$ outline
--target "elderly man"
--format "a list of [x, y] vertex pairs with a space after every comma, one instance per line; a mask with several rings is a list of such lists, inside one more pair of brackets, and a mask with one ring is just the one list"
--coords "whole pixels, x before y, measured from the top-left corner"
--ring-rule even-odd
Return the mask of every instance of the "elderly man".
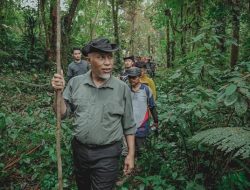
[[[114, 186], [118, 173], [118, 163], [121, 150], [121, 140], [124, 133], [128, 146], [128, 154], [125, 159], [124, 168], [125, 175], [129, 174], [134, 167], [134, 155], [135, 149], [134, 145], [135, 123], [133, 117], [132, 101], [129, 87], [111, 74], [114, 62], [112, 53], [118, 50], [117, 44], [112, 44], [108, 39], [100, 38], [92, 41], [83, 48], [83, 52], [88, 56], [91, 66], [91, 70], [85, 74], [77, 76], [71, 79], [67, 85], [63, 93], [63, 97], [61, 101], [61, 114], [63, 118], [70, 114], [74, 115], [74, 137], [72, 142], [74, 166], [78, 189], [83, 190], [111, 190]], [[63, 91], [65, 82], [62, 75], [55, 74], [52, 80], [53, 89]]]

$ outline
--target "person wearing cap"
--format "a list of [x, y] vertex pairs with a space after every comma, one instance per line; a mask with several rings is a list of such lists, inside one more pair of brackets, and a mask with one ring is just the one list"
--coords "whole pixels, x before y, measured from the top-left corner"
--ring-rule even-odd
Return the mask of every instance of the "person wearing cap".
[[145, 84], [150, 87], [151, 90], [153, 94], [154, 99], [155, 101], [157, 97], [156, 88], [155, 84], [153, 80], [147, 76], [147, 70], [146, 66], [144, 62], [138, 62], [136, 65], [136, 67], [140, 68], [141, 70], [140, 82], [143, 84]]
[[128, 154], [125, 159], [124, 164], [124, 174], [128, 175], [134, 167], [135, 141], [135, 135], [136, 125], [134, 120], [131, 95], [129, 87], [123, 82], [115, 77], [111, 74], [113, 66], [113, 57], [112, 53], [118, 50], [118, 45], [110, 43], [107, 38], [99, 38], [92, 41], [83, 48], [82, 52], [88, 57], [92, 69], [85, 74], [77, 76], [71, 79], [64, 90], [65, 82], [62, 74], [55, 74], [52, 79], [51, 83], [54, 90], [63, 92], [61, 100], [61, 116], [64, 118], [72, 113], [74, 117], [74, 127], [72, 145], [73, 151], [74, 171], [76, 178], [77, 185], [79, 190], [110, 190], [114, 187], [119, 171], [118, 167], [119, 157], [121, 153], [121, 140], [124, 133], [128, 146]]
[[141, 70], [142, 69], [135, 67], [133, 67], [127, 70], [127, 71], [129, 82], [131, 86], [132, 103], [134, 112], [134, 117], [136, 124], [136, 139], [135, 137], [136, 151], [138, 153], [140, 153], [140, 151], [144, 146], [146, 138], [149, 134], [150, 130], [150, 126], [149, 117], [151, 112], [151, 114], [154, 122], [153, 127], [154, 130], [158, 131], [158, 116], [155, 102], [153, 96], [152, 92], [148, 86], [140, 82]]
[[151, 59], [150, 57], [145, 57], [144, 62], [146, 66], [147, 74], [149, 74], [150, 77], [153, 77], [153, 72], [152, 68]]
[[125, 57], [123, 58], [124, 62], [124, 70], [121, 72], [120, 77], [121, 80], [128, 84], [128, 77], [126, 71], [133, 66], [134, 66], [135, 62], [134, 60], [134, 56], [127, 56], [129, 57]]
[[152, 56], [150, 56], [148, 61], [151, 72], [151, 75], [150, 75], [152, 78], [155, 77], [156, 65], [156, 64], [154, 61], [153, 63]]
[[68, 67], [67, 74], [67, 79], [68, 81], [72, 78], [78, 75], [84, 74], [89, 70], [89, 66], [87, 62], [81, 59], [82, 56], [81, 49], [76, 47], [72, 49], [72, 52], [73, 62], [70, 63]]

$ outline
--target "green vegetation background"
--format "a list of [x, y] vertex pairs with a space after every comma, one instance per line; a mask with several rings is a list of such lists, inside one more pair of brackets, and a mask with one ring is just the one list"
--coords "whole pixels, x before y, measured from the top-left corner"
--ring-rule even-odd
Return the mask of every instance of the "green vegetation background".
[[[70, 59], [70, 48], [77, 45], [81, 46], [93, 37], [105, 35], [117, 41], [117, 36], [113, 32], [114, 23], [112, 7], [119, 9], [118, 16], [119, 38], [122, 49], [121, 55], [131, 54], [140, 55], [152, 55], [158, 66], [155, 79], [158, 95], [157, 103], [159, 112], [160, 126], [160, 136], [151, 135], [147, 143], [147, 147], [136, 163], [137, 167], [136, 172], [121, 186], [116, 188], [121, 190], [136, 189], [142, 190], [213, 189], [250, 189], [250, 126], [249, 122], [250, 114], [249, 110], [250, 102], [250, 56], [249, 9], [250, 5], [248, 1], [127, 1], [113, 1], [109, 3], [100, 1], [81, 1], [77, 6], [71, 28], [65, 35], [69, 41], [65, 42], [63, 49], [66, 54], [63, 66], [65, 70]], [[48, 32], [53, 20], [50, 16], [50, 7], [54, 6], [53, 1], [38, 1], [44, 4], [44, 9], [34, 9], [21, 6], [21, 1], [15, 1], [7, 0], [0, 5], [0, 58], [1, 62], [0, 73], [0, 189], [57, 189], [57, 169], [55, 141], [55, 117], [51, 107], [54, 96], [53, 91], [50, 86], [50, 80], [55, 70], [53, 54], [53, 40], [49, 38], [49, 47], [46, 41]], [[62, 153], [64, 189], [76, 189], [72, 171], [71, 148], [71, 118], [62, 122]], [[116, 72], [122, 63], [120, 57], [117, 61]], [[68, 15], [67, 9], [62, 13], [63, 17]], [[239, 52], [235, 54], [235, 47], [239, 47]], [[47, 47], [51, 48], [51, 54], [48, 54]], [[240, 38], [234, 35], [237, 30]], [[68, 7], [75, 1], [69, 1]], [[239, 28], [235, 27], [239, 22]]]

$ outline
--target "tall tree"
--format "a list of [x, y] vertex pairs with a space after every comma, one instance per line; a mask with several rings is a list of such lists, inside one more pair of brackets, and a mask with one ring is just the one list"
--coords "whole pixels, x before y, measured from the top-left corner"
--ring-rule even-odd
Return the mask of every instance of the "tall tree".
[[129, 6], [130, 11], [129, 12], [131, 20], [130, 41], [130, 51], [132, 55], [135, 54], [135, 48], [134, 43], [135, 35], [135, 31], [136, 15], [136, 1], [131, 1], [130, 5]]
[[147, 47], [148, 51], [149, 56], [151, 53], [151, 39], [150, 34], [147, 39], [148, 43], [148, 49]]
[[[180, 41], [181, 51], [184, 56], [186, 53], [186, 39], [185, 41], [186, 35], [186, 30], [184, 29], [181, 33], [181, 39]], [[185, 25], [184, 20], [185, 20], [184, 17], [184, 12], [185, 6], [184, 8], [184, 3], [181, 4], [180, 17], [180, 21], [182, 26], [183, 26]]]
[[[62, 23], [61, 27], [62, 33], [62, 42], [64, 45], [62, 49], [62, 65], [66, 65], [67, 61], [67, 56], [69, 49], [70, 37], [74, 18], [75, 18], [77, 7], [80, 1], [78, 0], [72, 0], [68, 11], [62, 18]], [[49, 37], [49, 44], [46, 45], [47, 49], [47, 53], [48, 59], [49, 60], [55, 61], [56, 49], [56, 34], [57, 36], [56, 29], [57, 29], [56, 22], [57, 17], [56, 12], [56, 2], [55, 0], [51, 0], [49, 5], [50, 9], [50, 23], [48, 23], [48, 33], [46, 36], [48, 35]], [[42, 0], [43, 4], [41, 6], [45, 4], [46, 0]], [[43, 20], [44, 24], [46, 25], [45, 21], [45, 17]], [[46, 26], [45, 26], [45, 30], [46, 32], [47, 28]], [[46, 38], [47, 41], [47, 36]]]
[[[119, 45], [120, 45], [119, 30], [118, 16], [119, 6], [119, 1], [117, 0], [111, 0], [112, 10], [112, 14], [114, 30], [115, 43]], [[115, 54], [116, 58], [116, 63], [118, 67], [119, 70], [122, 66], [121, 65], [121, 54], [119, 49]]]
[[[90, 40], [92, 40], [94, 38], [95, 32], [96, 23], [100, 12], [101, 11], [97, 11], [93, 17], [94, 18], [90, 19], [89, 24], [89, 30]], [[100, 6], [101, 6], [101, 2], [98, 0], [97, 3], [97, 10], [99, 10]], [[90, 3], [94, 3], [93, 1], [91, 2], [91, 1], [87, 4], [90, 5]]]
[[[175, 51], [172, 49], [174, 49], [173, 45], [174, 45], [170, 38], [170, 26], [172, 26], [172, 30], [174, 30], [173, 27], [174, 29], [173, 23], [171, 10], [170, 9], [166, 9], [165, 11], [166, 21], [166, 58], [167, 62], [166, 67], [168, 68], [172, 67], [172, 63], [173, 59], [172, 51]], [[170, 24], [171, 23], [173, 24]]]
[[51, 60], [54, 61], [55, 61], [56, 49], [56, 19], [57, 19], [56, 14], [56, 0], [51, 0], [50, 3], [49, 8], [50, 6], [50, 23], [48, 23], [48, 28], [50, 30], [48, 30], [50, 47], [49, 52], [50, 50], [49, 55], [51, 55]]
[[[50, 46], [50, 42], [49, 31], [48, 31], [49, 29], [46, 18], [45, 8], [46, 4], [46, 0], [40, 0], [38, 6], [39, 4], [39, 9], [41, 18], [42, 26], [44, 31], [45, 37], [45, 52], [46, 50], [45, 57], [45, 62], [50, 62], [52, 58], [52, 54]], [[47, 64], [46, 64], [47, 66], [49, 65]], [[46, 69], [48, 69], [47, 67]]]
[[72, 0], [68, 11], [66, 15], [62, 17], [62, 42], [64, 45], [62, 49], [62, 64], [65, 65], [66, 65], [67, 61], [67, 55], [69, 51], [69, 46], [70, 42], [71, 32], [73, 24], [73, 21], [75, 17], [77, 8], [79, 4], [80, 0]]
[[231, 1], [232, 9], [232, 36], [235, 41], [236, 42], [232, 44], [231, 49], [231, 60], [230, 64], [232, 68], [236, 65], [238, 60], [239, 54], [239, 46], [240, 40], [239, 42], [240, 36], [240, 0], [233, 0]]
[[[194, 0], [194, 8], [193, 15], [194, 13], [193, 17], [194, 19], [193, 24], [194, 26], [192, 27], [193, 31], [193, 35], [196, 36], [199, 34], [201, 28], [202, 10], [203, 7], [201, 6], [203, 5], [201, 0]], [[192, 50], [192, 52], [195, 48], [196, 43], [193, 43]]]
[[171, 67], [171, 52], [170, 37], [170, 23], [168, 18], [167, 17], [166, 32], [166, 61], [167, 59], [166, 67], [169, 68]]
[[224, 0], [222, 1], [218, 1], [218, 2], [212, 10], [215, 15], [215, 24], [216, 22], [215, 31], [216, 34], [219, 38], [219, 42], [217, 46], [217, 47], [220, 51], [220, 52], [224, 53], [226, 50], [225, 44], [226, 32], [226, 21], [227, 23], [226, 9], [225, 5], [227, 5], [227, 2]]

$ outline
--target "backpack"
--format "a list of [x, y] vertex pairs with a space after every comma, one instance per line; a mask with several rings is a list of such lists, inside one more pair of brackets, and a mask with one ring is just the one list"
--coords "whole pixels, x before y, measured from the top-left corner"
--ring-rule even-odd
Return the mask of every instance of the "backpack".
[[147, 104], [149, 107], [149, 105], [150, 91], [148, 86], [145, 84], [140, 84], [142, 85], [144, 90], [145, 90], [147, 98]]

